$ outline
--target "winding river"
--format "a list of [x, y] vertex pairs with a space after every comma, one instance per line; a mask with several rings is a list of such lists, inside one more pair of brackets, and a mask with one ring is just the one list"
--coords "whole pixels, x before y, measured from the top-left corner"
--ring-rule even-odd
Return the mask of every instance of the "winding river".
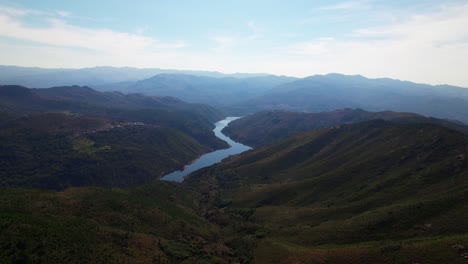
[[162, 177], [161, 180], [182, 182], [184, 177], [192, 172], [197, 170], [214, 164], [231, 155], [238, 154], [251, 149], [250, 147], [239, 143], [234, 141], [222, 133], [221, 130], [225, 127], [232, 121], [237, 119], [241, 117], [227, 117], [227, 118], [216, 123], [215, 126], [214, 132], [217, 137], [227, 142], [230, 146], [230, 148], [214, 151], [203, 155], [195, 161], [189, 165], [182, 171], [175, 171]]

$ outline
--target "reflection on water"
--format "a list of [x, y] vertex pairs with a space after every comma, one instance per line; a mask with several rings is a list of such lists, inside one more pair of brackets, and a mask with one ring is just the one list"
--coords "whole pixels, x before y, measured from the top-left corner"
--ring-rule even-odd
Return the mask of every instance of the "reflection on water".
[[214, 132], [217, 137], [227, 142], [231, 147], [226, 149], [219, 150], [205, 154], [188, 166], [182, 171], [175, 171], [162, 177], [161, 180], [171, 181], [175, 181], [179, 182], [183, 181], [183, 177], [189, 174], [194, 171], [211, 165], [216, 163], [229, 156], [241, 153], [252, 148], [236, 142], [227, 137], [220, 131], [225, 127], [232, 121], [237, 119], [240, 117], [227, 117], [227, 118], [216, 123], [215, 126]]

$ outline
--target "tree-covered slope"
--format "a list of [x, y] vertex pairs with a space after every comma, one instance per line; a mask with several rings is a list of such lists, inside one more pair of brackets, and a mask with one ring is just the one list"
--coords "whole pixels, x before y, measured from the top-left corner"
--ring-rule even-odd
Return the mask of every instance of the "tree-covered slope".
[[460, 122], [425, 117], [417, 114], [387, 111], [381, 112], [370, 112], [359, 109], [348, 109], [350, 108], [330, 112], [310, 113], [284, 111], [280, 110], [272, 111], [258, 112], [233, 121], [227, 127], [223, 129], [223, 132], [235, 140], [251, 146], [257, 146], [269, 144], [299, 132], [303, 132], [315, 129], [324, 128], [345, 124], [355, 123], [377, 119], [388, 120], [401, 123], [428, 123], [437, 124], [461, 131], [466, 134], [468, 133], [468, 127]]
[[[461, 263], [465, 260], [450, 247], [458, 241], [466, 241], [468, 209], [466, 199], [468, 192], [468, 171], [467, 166], [468, 138], [459, 132], [432, 124], [401, 124], [383, 121], [371, 121], [363, 123], [339, 126], [295, 135], [273, 145], [262, 147], [228, 159], [221, 163], [194, 173], [186, 178], [186, 185], [201, 192], [200, 199], [213, 206], [207, 211], [213, 216], [237, 208], [249, 208], [255, 210], [253, 218], [261, 235], [257, 250], [257, 256], [266, 262], [287, 262], [309, 255], [308, 260], [322, 255], [323, 259], [316, 263], [344, 263], [348, 253], [359, 259], [369, 258], [369, 262], [395, 263], [392, 259], [399, 259], [398, 263], [407, 263], [411, 260], [426, 263], [436, 263], [445, 258], [446, 263]], [[323, 248], [338, 254], [324, 256]], [[377, 254], [391, 245], [388, 255]], [[427, 253], [419, 256], [418, 248]]]
[[215, 122], [223, 118], [223, 114], [214, 108], [205, 105], [189, 104], [174, 98], [166, 97], [151, 97], [138, 94], [102, 93], [87, 87], [58, 87], [47, 89], [30, 89], [19, 86], [0, 86], [0, 104], [3, 110], [0, 120], [0, 153], [1, 159], [0, 186], [10, 186], [61, 189], [70, 186], [132, 186], [159, 179], [163, 175], [181, 168], [204, 153], [227, 147], [227, 143], [216, 137], [212, 131]]
[[67, 114], [44, 114], [31, 116], [4, 123], [0, 127], [0, 165], [2, 169], [0, 173], [0, 186], [9, 186], [60, 189], [70, 186], [132, 186], [155, 180], [167, 173], [180, 168], [202, 154], [212, 150], [211, 146], [202, 144], [190, 136], [173, 128], [133, 122], [126, 122], [122, 123], [100, 118], [81, 116], [74, 116]]
[[183, 263], [245, 263], [249, 261], [241, 250], [220, 234], [220, 228], [195, 214], [192, 203], [185, 190], [171, 183], [161, 182], [142, 187], [127, 189], [73, 188], [58, 192], [1, 188], [0, 194], [0, 263]]

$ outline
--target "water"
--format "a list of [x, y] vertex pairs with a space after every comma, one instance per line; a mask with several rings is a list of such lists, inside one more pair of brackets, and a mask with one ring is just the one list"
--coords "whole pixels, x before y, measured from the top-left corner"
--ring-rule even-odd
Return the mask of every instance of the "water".
[[234, 141], [222, 133], [221, 130], [225, 127], [232, 121], [237, 119], [241, 117], [227, 117], [227, 118], [216, 123], [215, 126], [214, 132], [217, 137], [227, 142], [231, 147], [226, 149], [219, 150], [202, 155], [201, 157], [181, 171], [175, 171], [162, 177], [161, 180], [182, 182], [185, 176], [196, 170], [212, 165], [231, 155], [239, 154], [252, 148]]

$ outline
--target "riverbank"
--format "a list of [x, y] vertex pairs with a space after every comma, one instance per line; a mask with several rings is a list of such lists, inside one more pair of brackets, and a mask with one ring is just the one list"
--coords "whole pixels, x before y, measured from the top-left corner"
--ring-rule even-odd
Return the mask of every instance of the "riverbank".
[[186, 165], [183, 170], [175, 171], [166, 175], [161, 178], [161, 180], [168, 181], [173, 181], [182, 182], [184, 177], [189, 174], [197, 170], [214, 164], [229, 156], [238, 154], [251, 149], [251, 147], [242, 144], [234, 141], [225, 135], [221, 132], [223, 128], [227, 126], [230, 122], [241, 117], [227, 117], [227, 118], [216, 123], [213, 131], [217, 137], [226, 142], [230, 145], [230, 148], [218, 150], [211, 152], [202, 155], [191, 163]]

